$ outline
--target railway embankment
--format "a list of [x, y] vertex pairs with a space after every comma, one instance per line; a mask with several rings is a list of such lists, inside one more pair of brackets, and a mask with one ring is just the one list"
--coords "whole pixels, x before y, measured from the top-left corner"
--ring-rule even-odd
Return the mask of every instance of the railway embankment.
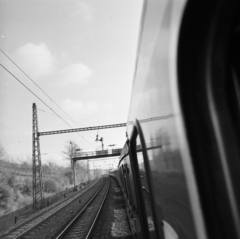
[[[34, 205], [30, 204], [26, 206], [20, 209], [19, 209], [7, 214], [0, 217], [0, 234], [5, 231], [17, 225], [35, 213], [38, 213], [33, 211], [33, 206]], [[68, 197], [70, 197], [76, 192], [73, 192], [73, 187], [69, 187], [62, 191], [55, 194], [51, 196], [47, 197], [44, 198], [44, 202], [43, 209], [48, 207], [61, 201]], [[88, 184], [91, 185], [92, 181]], [[88, 187], [88, 185], [85, 186]]]

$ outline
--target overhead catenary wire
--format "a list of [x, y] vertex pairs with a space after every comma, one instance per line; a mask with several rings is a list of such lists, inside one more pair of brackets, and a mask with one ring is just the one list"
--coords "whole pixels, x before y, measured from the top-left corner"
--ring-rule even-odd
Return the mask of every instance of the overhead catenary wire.
[[[16, 64], [1, 48], [0, 50], [1, 52], [22, 72], [35, 86], [38, 86], [36, 87], [47, 96], [61, 111], [70, 118], [72, 122], [73, 122], [79, 126], [79, 124], [60, 107], [46, 92], [39, 86], [36, 83], [31, 77]], [[52, 108], [50, 107], [49, 107], [50, 109]], [[81, 134], [80, 137], [82, 137]], [[91, 145], [93, 146], [92, 143]], [[90, 135], [89, 137], [91, 137]]]
[[3, 127], [8, 129], [9, 130], [17, 132], [18, 134], [27, 135], [25, 136], [29, 136], [32, 134], [27, 134], [16, 130], [8, 127], [1, 124], [0, 123], [0, 127]]
[[[45, 113], [50, 114], [55, 116], [56, 115], [52, 113], [42, 109], [38, 108], [36, 109]], [[92, 136], [87, 134], [87, 136], [92, 137], [90, 138], [94, 138]], [[62, 116], [63, 119], [68, 120], [70, 119], [67, 118], [63, 118]], [[77, 123], [76, 121], [75, 123]], [[86, 126], [85, 124], [84, 126]], [[84, 133], [86, 133], [85, 131]]]
[[16, 66], [30, 81], [48, 97], [57, 107], [69, 117], [72, 121], [76, 123], [61, 107], [43, 90], [40, 86], [39, 87], [37, 83], [36, 85], [36, 81], [35, 83], [33, 79], [32, 81], [32, 78], [25, 73], [27, 72], [25, 72], [10, 58], [4, 51], [0, 49], [1, 52]]
[[[70, 120], [79, 126], [79, 123], [78, 123], [57, 104], [42, 88], [36, 84], [32, 78], [16, 64], [1, 48], [0, 50], [4, 56], [5, 55], [22, 73], [23, 73], [34, 85], [49, 98], [63, 113], [69, 117], [68, 121], [70, 119], [72, 119]], [[61, 117], [50, 107], [47, 104], [43, 103], [51, 110], [62, 120], [71, 128], [73, 127], [71, 126]], [[77, 134], [86, 141], [93, 147], [95, 147], [86, 139], [78, 133]], [[1, 65], [6, 70], [12, 75], [14, 75], [4, 67]], [[40, 98], [38, 97], [30, 90], [39, 100]], [[94, 138], [90, 135], [87, 135], [92, 138]], [[16, 78], [15, 75], [14, 77]], [[41, 101], [43, 102], [42, 99]]]
[[[4, 69], [11, 75], [22, 85], [29, 91], [37, 98], [48, 108], [53, 112], [64, 122], [72, 129], [72, 126], [70, 125], [60, 116], [50, 107], [38, 96], [30, 89], [23, 83], [12, 73], [5, 67], [1, 64], [0, 65], [3, 69]], [[80, 134], [80, 138], [81, 137], [92, 146], [95, 147], [92, 144], [83, 137]]]
[[63, 152], [51, 152], [47, 153], [41, 153], [41, 155], [55, 154], [61, 154]]
[[[54, 115], [56, 115], [48, 111], [38, 108], [36, 109], [38, 110], [48, 114]], [[72, 121], [73, 120], [68, 119], [70, 118], [61, 117], [64, 119]], [[76, 122], [74, 123], [79, 124], [78, 122], [74, 121], [72, 122]], [[80, 125], [86, 126], [88, 125], [82, 124]]]

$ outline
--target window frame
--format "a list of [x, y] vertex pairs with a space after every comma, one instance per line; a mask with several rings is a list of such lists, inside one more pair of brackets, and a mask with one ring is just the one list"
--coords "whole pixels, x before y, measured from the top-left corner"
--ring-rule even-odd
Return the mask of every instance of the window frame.
[[146, 178], [148, 182], [150, 198], [150, 201], [155, 230], [157, 238], [164, 238], [164, 234], [162, 224], [163, 215], [156, 215], [156, 202], [153, 196], [153, 190], [152, 183], [151, 172], [148, 155], [147, 154], [147, 150], [145, 141], [141, 126], [138, 120], [136, 119], [132, 129], [132, 132], [129, 143], [130, 143], [129, 152], [130, 160], [132, 169], [133, 179], [135, 186], [135, 190], [137, 199], [140, 221], [143, 238], [150, 238], [147, 218], [145, 205], [142, 192], [142, 187], [139, 167], [138, 164], [137, 151], [137, 146], [136, 142], [138, 135], [140, 140], [141, 145], [141, 149], [143, 156], [143, 160], [146, 174]]

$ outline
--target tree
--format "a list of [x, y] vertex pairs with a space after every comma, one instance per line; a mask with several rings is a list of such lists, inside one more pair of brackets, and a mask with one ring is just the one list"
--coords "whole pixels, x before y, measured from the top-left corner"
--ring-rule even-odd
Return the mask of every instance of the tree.
[[64, 147], [64, 151], [63, 149], [62, 154], [64, 155], [64, 159], [68, 160], [70, 162], [71, 168], [73, 167], [73, 163], [72, 158], [77, 155], [75, 154], [80, 154], [81, 149], [80, 148], [74, 141], [70, 140], [69, 140], [65, 143]]
[[73, 184], [73, 176], [72, 171], [69, 170], [65, 172], [64, 175], [68, 180], [70, 184]]
[[44, 191], [49, 193], [49, 192], [53, 193], [57, 191], [57, 186], [56, 182], [52, 179], [48, 179], [44, 181]]
[[[74, 141], [70, 140], [66, 142], [64, 146], [64, 150], [62, 152], [66, 160], [70, 161], [71, 168], [73, 172], [73, 161], [72, 159], [77, 156], [80, 156], [81, 154], [81, 150], [80, 148]], [[77, 181], [82, 180], [80, 179], [85, 178], [86, 170], [86, 160], [82, 161], [76, 161], [74, 166], [75, 166], [76, 177]]]
[[1, 185], [0, 186], [0, 209], [6, 209], [8, 204], [8, 201], [11, 196], [11, 192], [10, 188], [4, 185], [5, 186]]

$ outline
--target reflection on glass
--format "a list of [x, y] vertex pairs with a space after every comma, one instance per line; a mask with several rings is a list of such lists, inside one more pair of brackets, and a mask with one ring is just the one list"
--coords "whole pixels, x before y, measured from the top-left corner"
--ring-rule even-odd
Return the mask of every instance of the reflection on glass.
[[[154, 138], [152, 136], [151, 142], [158, 142], [149, 148], [148, 148], [147, 152], [151, 169], [152, 183], [156, 204], [155, 206], [157, 211], [162, 211], [163, 219], [172, 227], [179, 237], [179, 238], [186, 239], [196, 238], [196, 235], [191, 210], [186, 181], [182, 164], [182, 160], [180, 151], [176, 146], [176, 142], [172, 136], [162, 129], [157, 132]], [[175, 127], [171, 125], [172, 131]]]
[[154, 224], [152, 211], [151, 206], [149, 189], [149, 185], [147, 180], [145, 167], [144, 164], [142, 149], [139, 137], [138, 135], [136, 142], [137, 142], [137, 158], [140, 176], [141, 185], [142, 189], [142, 193], [144, 202], [144, 209], [147, 216], [148, 227], [150, 238], [156, 238], [155, 228]]

